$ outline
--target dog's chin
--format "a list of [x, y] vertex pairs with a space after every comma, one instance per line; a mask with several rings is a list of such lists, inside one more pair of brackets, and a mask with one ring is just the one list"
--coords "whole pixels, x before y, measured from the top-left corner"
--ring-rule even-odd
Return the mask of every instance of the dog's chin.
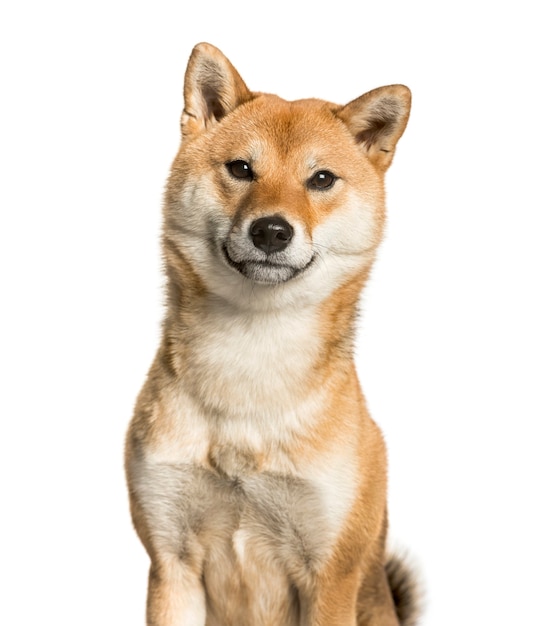
[[299, 275], [309, 267], [314, 262], [314, 256], [308, 264], [302, 267], [296, 267], [285, 264], [280, 264], [267, 261], [257, 261], [253, 260], [239, 261], [233, 260], [229, 254], [226, 246], [223, 246], [222, 251], [225, 259], [230, 267], [249, 280], [257, 284], [270, 285], [276, 285], [287, 282]]

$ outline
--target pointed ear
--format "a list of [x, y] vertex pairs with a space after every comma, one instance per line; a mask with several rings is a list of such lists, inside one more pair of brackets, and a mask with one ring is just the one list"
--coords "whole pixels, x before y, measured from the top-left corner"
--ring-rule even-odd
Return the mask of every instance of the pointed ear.
[[222, 52], [210, 44], [206, 43], [200, 43], [195, 46], [190, 57], [185, 77], [184, 90], [184, 111], [182, 117], [182, 132], [184, 137], [201, 132], [217, 122], [243, 102], [250, 100], [253, 96], [236, 70]]
[[389, 167], [392, 160], [397, 142], [405, 130], [409, 115], [411, 102], [411, 94], [409, 89], [402, 85], [392, 85], [373, 90], [352, 101], [337, 112], [337, 116], [346, 124], [356, 140], [366, 152], [369, 159], [379, 170], [384, 171]]

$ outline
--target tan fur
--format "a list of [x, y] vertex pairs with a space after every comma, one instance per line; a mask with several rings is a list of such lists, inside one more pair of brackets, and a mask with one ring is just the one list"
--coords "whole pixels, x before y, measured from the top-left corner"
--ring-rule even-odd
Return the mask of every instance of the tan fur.
[[[167, 307], [161, 345], [139, 397], [127, 437], [126, 464], [133, 522], [151, 560], [147, 616], [147, 626], [335, 626], [393, 626], [399, 624], [386, 573], [386, 455], [381, 433], [368, 414], [351, 354], [358, 301], [382, 236], [385, 216], [383, 179], [409, 115], [410, 93], [406, 87], [395, 85], [374, 90], [343, 107], [315, 99], [287, 102], [276, 96], [250, 92], [236, 70], [217, 48], [201, 43], [193, 50], [186, 73], [181, 147], [173, 163], [165, 197], [163, 243], [167, 283]], [[288, 244], [265, 248], [251, 229], [270, 216], [280, 217]], [[317, 172], [332, 172], [336, 178], [328, 188], [314, 188]], [[240, 161], [252, 169], [248, 178], [231, 164]]]

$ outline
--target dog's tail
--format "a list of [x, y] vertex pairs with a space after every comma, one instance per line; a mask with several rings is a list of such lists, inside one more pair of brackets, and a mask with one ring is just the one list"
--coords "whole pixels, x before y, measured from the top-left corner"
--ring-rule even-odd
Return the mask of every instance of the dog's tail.
[[421, 591], [419, 583], [413, 569], [408, 565], [405, 557], [394, 554], [389, 556], [386, 566], [386, 572], [400, 626], [416, 626], [421, 615]]

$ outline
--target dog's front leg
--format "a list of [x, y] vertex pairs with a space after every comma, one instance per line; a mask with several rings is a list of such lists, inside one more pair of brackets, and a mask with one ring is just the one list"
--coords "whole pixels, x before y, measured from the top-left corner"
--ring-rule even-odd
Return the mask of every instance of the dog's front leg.
[[206, 606], [204, 589], [199, 573], [182, 560], [172, 556], [168, 561], [164, 561], [159, 564], [152, 564], [150, 569], [147, 604], [147, 626], [204, 626], [206, 619]]
[[155, 452], [146, 450], [144, 445], [135, 435], [128, 438], [126, 465], [129, 487], [131, 514], [135, 528], [150, 558], [151, 564], [149, 576], [147, 604], [147, 626], [204, 626], [206, 619], [205, 591], [202, 580], [204, 549], [195, 530], [207, 515], [208, 502], [205, 490], [212, 488], [208, 481], [208, 474], [192, 464], [174, 463]]

